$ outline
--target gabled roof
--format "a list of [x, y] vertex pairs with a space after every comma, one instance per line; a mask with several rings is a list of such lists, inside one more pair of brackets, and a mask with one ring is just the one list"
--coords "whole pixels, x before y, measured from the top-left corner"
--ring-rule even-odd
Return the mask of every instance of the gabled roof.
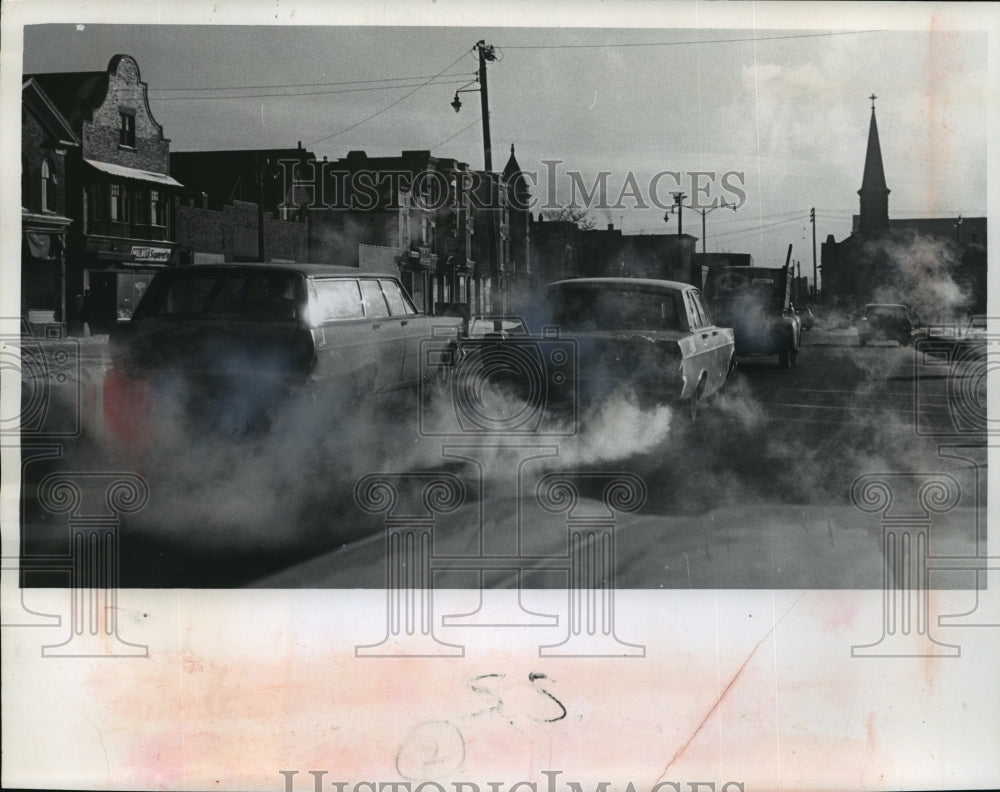
[[108, 71], [98, 72], [79, 72], [38, 74], [26, 76], [26, 80], [31, 80], [41, 87], [77, 134], [81, 131], [83, 118], [90, 119], [92, 110], [103, 102], [106, 95], [108, 84]]
[[65, 145], [79, 146], [80, 142], [78, 137], [67, 120], [35, 79], [29, 77], [22, 83], [22, 101], [32, 109], [35, 115], [54, 140]]

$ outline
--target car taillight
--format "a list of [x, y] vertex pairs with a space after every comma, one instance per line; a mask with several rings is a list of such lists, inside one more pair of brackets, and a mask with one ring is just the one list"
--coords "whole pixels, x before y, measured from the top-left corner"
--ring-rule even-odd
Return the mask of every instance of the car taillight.
[[153, 427], [154, 395], [151, 383], [144, 378], [136, 378], [112, 367], [105, 375], [103, 386], [103, 415], [105, 436], [117, 443], [133, 450], [142, 450], [149, 447]]
[[296, 327], [293, 341], [291, 361], [293, 370], [297, 372], [306, 373], [311, 372], [315, 364], [315, 344], [312, 330], [307, 323], [301, 322]]

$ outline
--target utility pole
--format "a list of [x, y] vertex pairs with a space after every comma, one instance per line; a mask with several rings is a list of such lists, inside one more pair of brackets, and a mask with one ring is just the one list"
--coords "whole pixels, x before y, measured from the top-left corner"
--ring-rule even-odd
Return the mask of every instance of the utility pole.
[[679, 238], [682, 234], [682, 212], [683, 206], [682, 202], [686, 195], [682, 192], [671, 192], [675, 200], [675, 205], [678, 216], [678, 229], [677, 234]]
[[486, 45], [484, 39], [475, 44], [478, 54], [479, 64], [478, 79], [480, 87], [483, 133], [485, 164], [485, 170], [490, 173], [493, 169], [492, 162], [492, 151], [489, 121], [489, 107], [486, 63], [495, 61], [496, 57], [493, 45]]
[[819, 292], [817, 274], [816, 241], [815, 208], [811, 208], [810, 213], [810, 220], [812, 227], [812, 247], [813, 269], [813, 302], [818, 302]]
[[[480, 88], [485, 170], [490, 183], [491, 194], [495, 186], [497, 191], [496, 199], [499, 203], [500, 180], [493, 181], [492, 149], [490, 132], [488, 90], [486, 62], [495, 60], [494, 48], [486, 45], [483, 39], [476, 43], [479, 63], [478, 78]], [[498, 255], [499, 245], [495, 244], [491, 246], [490, 276], [491, 284], [491, 304], [495, 306], [498, 300], [500, 304], [500, 312], [504, 313], [506, 308], [503, 292], [503, 279], [501, 273], [502, 255]], [[497, 210], [494, 206], [490, 211], [490, 232], [494, 242], [500, 242], [497, 238], [498, 232], [495, 214]]]
[[260, 151], [255, 154], [255, 160], [258, 194], [257, 201], [258, 254], [257, 259], [260, 263], [265, 261], [264, 206], [264, 177], [265, 161], [262, 161]]
[[[691, 209], [701, 215], [702, 225], [702, 251], [703, 255], [707, 253], [706, 244], [706, 216], [714, 210], [720, 208], [730, 208], [736, 211], [737, 209], [736, 205], [727, 203], [724, 199], [719, 203], [716, 203], [712, 206], [705, 208], [698, 208], [692, 204], [685, 207]], [[678, 236], [682, 235], [682, 222], [681, 211], [683, 207], [682, 200], [687, 196], [681, 192], [673, 192], [678, 219]], [[665, 222], [669, 222], [669, 217], [675, 207], [671, 207], [665, 214], [663, 218]]]
[[[491, 201], [494, 197], [494, 189], [499, 190], [499, 182], [493, 182], [492, 145], [490, 131], [487, 74], [486, 63], [496, 61], [495, 47], [480, 40], [475, 45], [478, 57], [478, 73], [477, 78], [478, 88], [468, 88], [471, 82], [456, 91], [451, 105], [456, 113], [460, 111], [462, 104], [458, 94], [479, 90], [481, 99], [481, 113], [483, 134], [484, 162]], [[495, 245], [491, 244], [484, 249], [488, 258], [487, 264], [491, 289], [491, 300], [494, 293], [500, 296], [502, 292], [500, 267], [502, 262], [497, 256]], [[478, 262], [475, 280], [476, 302], [478, 310], [484, 301]], [[496, 208], [490, 210], [490, 238], [495, 239], [497, 235]]]

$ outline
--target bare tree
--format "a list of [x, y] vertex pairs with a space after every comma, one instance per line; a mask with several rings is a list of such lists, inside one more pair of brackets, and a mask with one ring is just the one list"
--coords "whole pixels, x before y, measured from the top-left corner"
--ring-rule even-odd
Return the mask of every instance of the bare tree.
[[556, 209], [543, 210], [542, 215], [546, 221], [566, 221], [573, 222], [576, 226], [582, 230], [590, 230], [595, 228], [597, 224], [587, 209], [581, 207], [563, 206]]

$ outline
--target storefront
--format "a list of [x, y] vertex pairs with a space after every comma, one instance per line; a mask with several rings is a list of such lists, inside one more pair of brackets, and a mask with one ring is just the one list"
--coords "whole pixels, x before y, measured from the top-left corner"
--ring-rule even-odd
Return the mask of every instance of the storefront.
[[145, 289], [156, 272], [179, 263], [179, 251], [177, 243], [164, 241], [152, 243], [127, 239], [91, 236], [86, 239], [83, 252], [83, 291], [77, 298], [77, 308], [90, 333], [95, 335], [108, 333], [117, 322], [129, 320]]
[[67, 313], [66, 296], [66, 231], [71, 222], [69, 218], [58, 215], [39, 215], [22, 213], [21, 296], [21, 314], [30, 324], [33, 334], [44, 335], [51, 332], [50, 327], [60, 333], [64, 332]]

